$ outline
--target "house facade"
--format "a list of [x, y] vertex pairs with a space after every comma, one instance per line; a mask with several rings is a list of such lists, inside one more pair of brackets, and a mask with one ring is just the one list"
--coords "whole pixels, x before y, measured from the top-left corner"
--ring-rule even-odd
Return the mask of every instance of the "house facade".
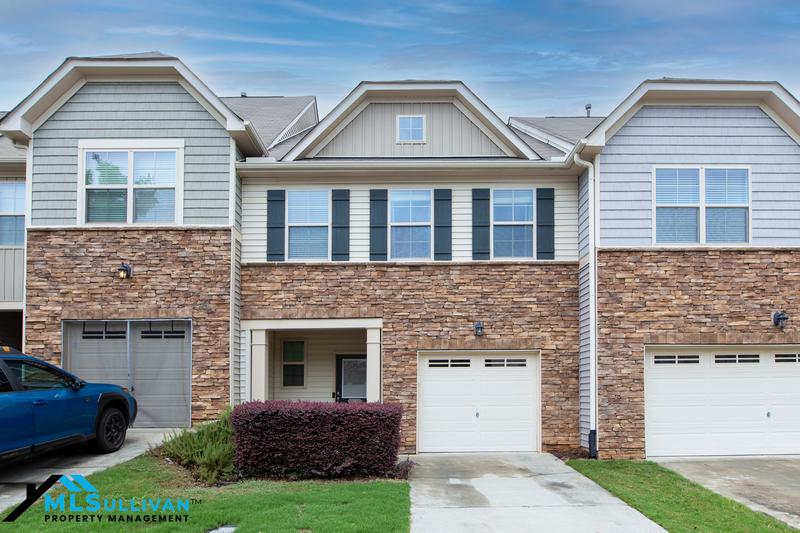
[[499, 117], [459, 81], [362, 82], [320, 121], [314, 97], [218, 97], [176, 57], [152, 54], [68, 59], [23, 101], [0, 119], [0, 320], [0, 335], [88, 379], [130, 386], [140, 404], [139, 426], [175, 427], [213, 418], [229, 405], [255, 399], [392, 402], [403, 405], [402, 452], [528, 451], [581, 448], [598, 457], [800, 453], [800, 333], [793, 321], [800, 274], [800, 104], [778, 83], [663, 79], [644, 82], [607, 117]]

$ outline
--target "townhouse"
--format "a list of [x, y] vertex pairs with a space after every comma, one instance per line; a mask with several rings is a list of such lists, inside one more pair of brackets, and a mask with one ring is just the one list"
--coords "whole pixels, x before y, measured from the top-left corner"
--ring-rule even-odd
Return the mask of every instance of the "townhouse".
[[180, 427], [217, 416], [227, 405], [254, 399], [393, 402], [403, 405], [403, 452], [583, 450], [599, 457], [798, 453], [800, 430], [800, 335], [793, 319], [798, 298], [800, 226], [800, 104], [779, 83], [666, 79], [645, 81], [606, 117], [499, 117], [459, 80], [361, 82], [320, 121], [314, 97], [218, 97], [178, 58], [151, 53], [68, 59], [0, 121], [0, 334], [33, 355], [59, 363], [87, 379], [129, 385], [140, 403], [139, 426]]

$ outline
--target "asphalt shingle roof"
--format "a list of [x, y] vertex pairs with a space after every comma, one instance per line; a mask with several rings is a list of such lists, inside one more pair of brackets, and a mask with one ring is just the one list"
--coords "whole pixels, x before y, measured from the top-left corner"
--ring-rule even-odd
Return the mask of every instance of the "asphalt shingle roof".
[[511, 117], [511, 119], [541, 130], [561, 138], [570, 142], [575, 143], [592, 131], [605, 117]]
[[226, 97], [220, 98], [231, 110], [244, 120], [250, 121], [261, 139], [265, 146], [269, 146], [282, 131], [314, 100], [314, 96], [293, 96], [289, 97], [279, 96], [248, 96], [246, 97]]

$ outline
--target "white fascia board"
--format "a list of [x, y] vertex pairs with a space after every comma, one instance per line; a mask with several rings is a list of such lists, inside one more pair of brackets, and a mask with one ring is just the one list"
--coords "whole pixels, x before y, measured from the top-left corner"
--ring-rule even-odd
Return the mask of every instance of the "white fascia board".
[[509, 126], [499, 119], [496, 114], [461, 82], [390, 82], [386, 83], [362, 82], [352, 91], [299, 143], [284, 157], [282, 161], [294, 161], [308, 154], [314, 146], [329, 135], [331, 131], [363, 102], [370, 93], [404, 95], [431, 93], [455, 94], [461, 102], [491, 129], [506, 144], [519, 156], [531, 160], [542, 159], [514, 133]]
[[545, 143], [549, 144], [562, 151], [568, 153], [574, 148], [574, 144], [563, 138], [523, 122], [511, 118], [509, 122], [509, 125], [524, 132], [532, 137]]

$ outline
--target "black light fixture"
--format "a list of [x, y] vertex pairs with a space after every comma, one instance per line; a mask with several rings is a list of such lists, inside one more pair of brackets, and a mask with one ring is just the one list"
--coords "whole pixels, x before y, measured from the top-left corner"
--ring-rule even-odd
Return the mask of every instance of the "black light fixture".
[[133, 274], [133, 269], [132, 265], [128, 263], [122, 262], [120, 266], [119, 266], [117, 270], [119, 278], [125, 280], [123, 279], [128, 279], [132, 278]]
[[483, 321], [476, 321], [474, 324], [474, 334], [479, 337], [484, 335], [484, 325]]
[[774, 311], [772, 314], [773, 325], [783, 330], [786, 324], [789, 319], [789, 315], [783, 311]]

